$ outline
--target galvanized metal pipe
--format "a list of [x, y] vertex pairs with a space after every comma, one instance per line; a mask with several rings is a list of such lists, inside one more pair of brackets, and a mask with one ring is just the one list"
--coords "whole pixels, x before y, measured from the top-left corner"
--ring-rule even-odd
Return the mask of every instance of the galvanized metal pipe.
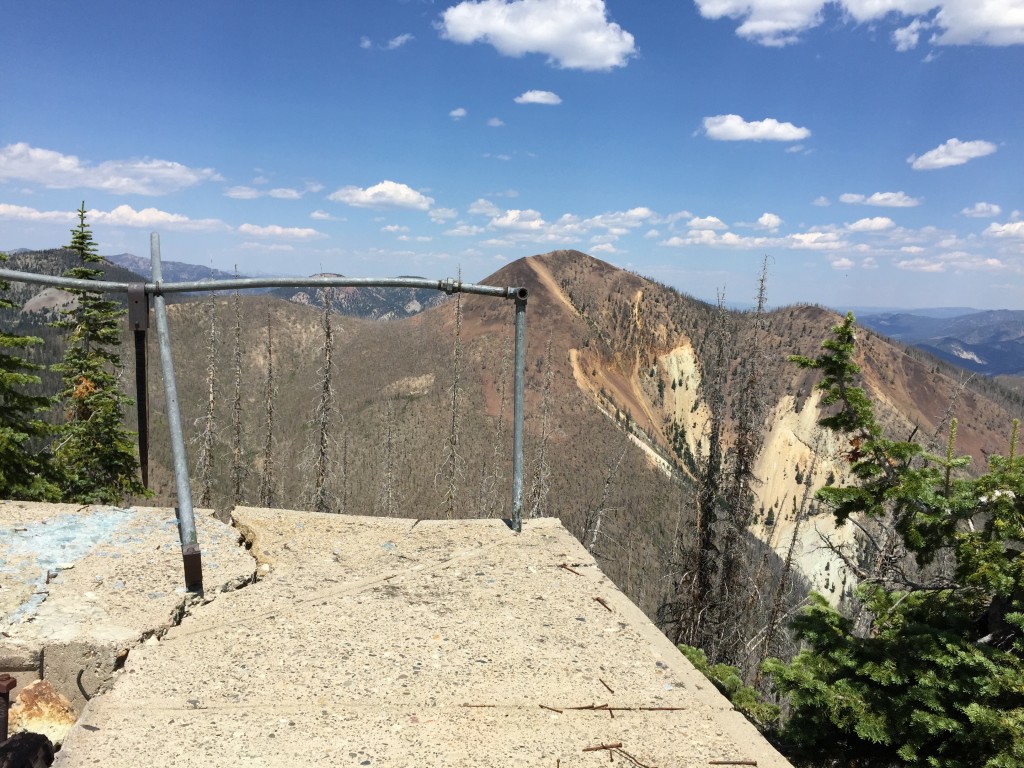
[[151, 233], [151, 259], [154, 284], [154, 307], [163, 376], [168, 423], [170, 434], [178, 505], [177, 509], [179, 532], [185, 576], [186, 588], [193, 591], [202, 591], [203, 581], [202, 577], [201, 554], [197, 539], [189, 476], [189, 469], [177, 395], [166, 305], [166, 301], [161, 291], [162, 270], [161, 266], [159, 234]]
[[525, 322], [526, 318], [527, 288], [518, 288], [515, 297], [515, 363], [514, 386], [513, 439], [513, 488], [512, 527], [517, 533], [522, 531], [522, 495], [524, 466], [523, 447], [524, 419], [524, 389], [526, 348]]
[[[204, 291], [285, 287], [289, 288], [314, 287], [381, 287], [414, 288], [442, 291], [449, 294], [463, 293], [514, 299], [519, 287], [503, 287], [466, 283], [449, 278], [444, 280], [434, 280], [423, 278], [357, 278], [340, 276], [322, 277], [288, 277], [234, 278], [214, 281], [210, 280], [164, 283], [156, 278], [154, 273], [154, 281], [145, 283], [146, 292], [151, 294], [155, 292], [157, 282], [161, 282], [160, 289], [163, 294]], [[101, 292], [127, 292], [130, 284], [110, 281], [90, 280], [34, 274], [0, 268], [0, 278], [36, 284]]]

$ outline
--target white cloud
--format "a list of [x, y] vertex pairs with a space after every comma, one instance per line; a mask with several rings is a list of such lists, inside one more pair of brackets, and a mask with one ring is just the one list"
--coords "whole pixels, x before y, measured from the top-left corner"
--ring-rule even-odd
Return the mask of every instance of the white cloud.
[[520, 230], [537, 230], [543, 228], [546, 223], [538, 211], [530, 209], [523, 210], [515, 209], [510, 209], [492, 219], [490, 225], [497, 228]]
[[562, 99], [556, 94], [550, 91], [538, 90], [529, 90], [514, 99], [515, 103], [520, 104], [528, 104], [557, 105], [562, 103]]
[[911, 271], [930, 273], [937, 273], [946, 271], [946, 265], [940, 261], [935, 261], [924, 258], [917, 258], [913, 259], [897, 261], [896, 266], [900, 269]]
[[434, 208], [429, 211], [429, 216], [432, 221], [436, 223], [442, 223], [453, 219], [458, 216], [457, 210], [450, 208]]
[[1002, 238], [1024, 238], [1024, 219], [1003, 224], [999, 224], [993, 223], [988, 226], [983, 234], [987, 236]]
[[365, 50], [372, 48], [373, 44], [371, 40], [368, 37], [364, 36], [360, 38], [360, 47]]
[[501, 209], [497, 206], [488, 200], [481, 198], [470, 204], [468, 208], [469, 213], [475, 215], [481, 215], [493, 218], [501, 215]]
[[826, 6], [835, 4], [845, 18], [857, 23], [884, 21], [888, 17], [905, 25], [893, 31], [892, 38], [897, 50], [906, 51], [916, 46], [921, 31], [931, 28], [936, 30], [930, 41], [940, 45], [978, 44], [983, 45], [1007, 45], [1024, 43], [1024, 17], [1018, 0], [898, 0], [695, 0], [703, 17], [711, 19], [729, 18], [739, 20], [738, 35], [766, 46], [784, 46], [798, 41], [801, 34], [821, 24]]
[[854, 267], [854, 262], [848, 258], [843, 257], [832, 260], [831, 263], [832, 268], [838, 270], [848, 270]]
[[782, 224], [782, 220], [777, 214], [766, 212], [758, 218], [757, 222], [760, 227], [766, 230], [774, 232]]
[[986, 156], [997, 151], [996, 145], [987, 141], [979, 140], [962, 142], [956, 138], [952, 138], [944, 143], [918, 157], [912, 155], [906, 159], [914, 170], [930, 170], [962, 165], [973, 159]]
[[407, 226], [397, 225], [387, 225], [383, 227], [382, 226], [381, 231], [387, 233], [405, 233], [409, 231], [409, 229]]
[[869, 196], [861, 194], [847, 193], [840, 195], [839, 200], [847, 204], [857, 204], [881, 207], [914, 207], [920, 204], [920, 200], [907, 195], [901, 191], [896, 192], [876, 192]]
[[485, 228], [477, 226], [465, 224], [459, 224], [459, 225], [451, 229], [445, 231], [444, 234], [450, 236], [464, 237], [471, 236], [475, 236], [484, 232]]
[[702, 230], [714, 230], [727, 229], [727, 225], [720, 219], [714, 216], [709, 216], [705, 217], [693, 217], [686, 225], [691, 229]]
[[487, 120], [487, 125], [490, 127], [495, 127], [495, 128], [504, 126], [504, 122], [499, 118], [493, 117]]
[[354, 186], [342, 187], [327, 197], [331, 200], [347, 204], [354, 207], [377, 208], [395, 208], [428, 211], [434, 202], [433, 198], [426, 196], [402, 183], [386, 180], [365, 189]]
[[241, 244], [241, 248], [247, 250], [258, 250], [264, 252], [282, 252], [286, 253], [295, 252], [295, 247], [289, 244], [261, 242], [247, 241]]
[[[212, 231], [229, 229], [228, 225], [218, 219], [192, 219], [185, 215], [172, 213], [153, 208], [147, 208], [137, 211], [129, 205], [121, 205], [110, 211], [91, 210], [87, 212], [88, 221], [93, 224], [147, 228], [158, 228], [191, 231]], [[6, 204], [0, 204], [0, 219], [66, 224], [78, 223], [77, 215], [69, 211], [40, 211], [29, 207]]]
[[988, 218], [998, 216], [1002, 211], [1001, 207], [996, 204], [985, 202], [978, 202], [969, 208], [964, 208], [961, 212], [962, 215], [974, 218]]
[[255, 199], [261, 196], [262, 192], [260, 190], [247, 186], [235, 186], [225, 190], [224, 195], [230, 198], [237, 199]]
[[88, 213], [89, 220], [96, 224], [105, 224], [115, 226], [125, 226], [145, 228], [162, 228], [192, 231], [209, 231], [227, 229], [228, 225], [217, 219], [192, 219], [185, 215], [167, 212], [151, 207], [137, 211], [129, 205], [121, 205], [108, 212], [95, 210]]
[[705, 117], [703, 123], [705, 133], [709, 139], [727, 141], [798, 141], [808, 138], [812, 132], [804, 127], [800, 127], [788, 122], [780, 122], [773, 118], [757, 121], [746, 121], [740, 115], [729, 114]]
[[604, 0], [465, 0], [444, 11], [440, 25], [442, 36], [451, 41], [466, 44], [482, 41], [490, 44], [503, 55], [519, 57], [531, 52], [546, 55], [549, 64], [565, 69], [604, 70], [624, 66], [635, 53], [634, 37], [617, 24], [609, 21]]
[[151, 196], [167, 194], [205, 182], [221, 180], [221, 176], [212, 168], [192, 168], [176, 162], [149, 158], [107, 161], [93, 165], [73, 155], [66, 155], [56, 151], [33, 147], [23, 142], [0, 147], [0, 180], [14, 180], [36, 184], [53, 189], [89, 188], [120, 194], [137, 194]]
[[449, 116], [455, 120], [460, 120], [465, 117], [468, 113], [465, 108], [460, 107], [454, 109], [449, 112]]
[[616, 248], [610, 243], [600, 243], [589, 248], [590, 253], [609, 253], [613, 254], [618, 252]]
[[830, 232], [813, 231], [804, 233], [795, 233], [787, 236], [785, 240], [788, 247], [800, 250], [833, 250], [848, 246], [847, 242], [842, 240], [836, 232]]
[[325, 211], [319, 209], [314, 211], [310, 214], [310, 218], [316, 220], [329, 221], [333, 221], [337, 219], [329, 213]]
[[898, 52], [905, 52], [911, 50], [917, 46], [921, 32], [925, 30], [930, 29], [933, 25], [929, 22], [916, 19], [906, 26], [893, 31], [892, 38]]
[[388, 50], [393, 50], [401, 47], [412, 41], [414, 37], [411, 33], [406, 33], [397, 36], [389, 40], [384, 47]]
[[847, 229], [852, 232], [878, 232], [893, 228], [896, 224], [891, 218], [885, 217], [873, 217], [869, 218], [863, 218], [848, 225]]
[[22, 221], [28, 221], [67, 224], [77, 223], [78, 219], [77, 215], [70, 211], [41, 211], [28, 207], [9, 204], [0, 204], [0, 219], [8, 219]]
[[902, 246], [899, 251], [910, 254], [916, 254], [925, 252], [923, 247], [917, 246]]
[[[235, 199], [249, 200], [267, 196], [277, 199], [294, 200], [301, 199], [306, 192], [316, 192], [322, 190], [322, 185], [315, 183], [308, 183], [304, 191], [292, 188], [275, 188], [267, 190], [263, 190], [250, 186], [243, 185], [230, 187], [224, 191], [224, 196]], [[260, 182], [265, 181], [260, 178]]]
[[812, 205], [819, 207], [827, 207], [831, 205], [829, 198], [825, 196], [820, 196], [813, 201], [812, 200]]
[[238, 227], [238, 232], [245, 235], [260, 237], [294, 239], [312, 239], [326, 237], [323, 233], [311, 228], [285, 227], [274, 225], [263, 226], [245, 223]]

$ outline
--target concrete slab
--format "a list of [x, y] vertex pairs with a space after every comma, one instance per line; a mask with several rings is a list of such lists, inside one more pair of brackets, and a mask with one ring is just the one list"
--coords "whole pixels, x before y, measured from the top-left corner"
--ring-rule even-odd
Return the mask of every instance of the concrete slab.
[[[20, 688], [44, 676], [79, 709], [111, 674], [129, 649], [150, 635], [160, 634], [176, 622], [188, 598], [184, 586], [180, 545], [173, 510], [141, 507], [123, 508], [0, 501], [0, 672], [8, 672], [18, 679]], [[238, 532], [200, 510], [196, 520], [203, 551], [205, 583], [208, 593], [251, 580], [256, 563], [238, 544]]]
[[109, 692], [91, 700], [57, 758], [56, 766], [360, 766], [597, 766], [623, 754], [592, 748], [617, 744], [645, 766], [706, 766], [712, 760], [755, 760], [761, 768], [788, 765], [612, 583], [573, 537], [555, 520], [529, 521], [518, 536], [499, 521], [417, 521], [247, 509], [235, 510], [235, 518], [267, 575], [261, 581], [189, 610], [179, 625], [130, 654]]

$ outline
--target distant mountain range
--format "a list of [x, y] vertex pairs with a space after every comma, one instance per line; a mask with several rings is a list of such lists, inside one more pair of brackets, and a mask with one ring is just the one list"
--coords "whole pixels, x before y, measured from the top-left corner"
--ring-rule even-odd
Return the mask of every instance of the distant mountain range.
[[860, 324], [886, 336], [924, 350], [946, 361], [970, 370], [992, 376], [1024, 374], [1024, 311], [1016, 310], [975, 311], [950, 317], [929, 316], [915, 312], [906, 312], [860, 315], [857, 319]]

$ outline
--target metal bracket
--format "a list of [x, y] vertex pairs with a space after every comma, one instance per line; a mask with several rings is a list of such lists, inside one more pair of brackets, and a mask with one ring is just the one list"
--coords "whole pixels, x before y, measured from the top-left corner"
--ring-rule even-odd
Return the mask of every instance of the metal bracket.
[[147, 331], [149, 324], [149, 303], [144, 283], [131, 283], [128, 287], [128, 316], [129, 324], [134, 331]]

